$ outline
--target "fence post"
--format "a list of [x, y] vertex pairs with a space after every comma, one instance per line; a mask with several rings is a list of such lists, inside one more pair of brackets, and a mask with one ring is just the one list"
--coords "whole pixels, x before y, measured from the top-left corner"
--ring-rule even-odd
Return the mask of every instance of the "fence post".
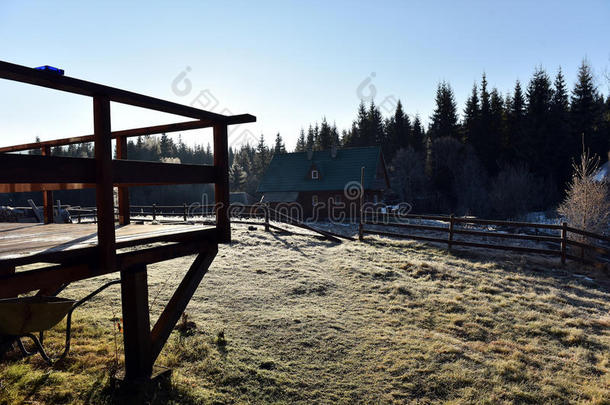
[[187, 220], [187, 213], [188, 215], [187, 208], [187, 204], [185, 203], [183, 203], [183, 215], [185, 223]]
[[567, 223], [563, 221], [562, 225], [561, 234], [561, 263], [564, 264], [566, 263], [567, 241]]
[[155, 221], [156, 219], [156, 204], [153, 204], [152, 207], [152, 220]]
[[268, 232], [269, 232], [269, 218], [270, 214], [269, 209], [269, 205], [267, 204], [266, 203], [264, 207], [265, 223], [265, 231]]
[[454, 214], [451, 214], [450, 217], [449, 229], [448, 242], [448, 250], [451, 250], [452, 248], [453, 235], [454, 227]]
[[358, 228], [359, 240], [362, 241], [363, 239], [363, 212], [364, 190], [364, 184], [363, 186], [364, 178], [364, 167], [361, 167], [360, 191], [359, 208], [360, 208], [359, 213], [359, 224]]

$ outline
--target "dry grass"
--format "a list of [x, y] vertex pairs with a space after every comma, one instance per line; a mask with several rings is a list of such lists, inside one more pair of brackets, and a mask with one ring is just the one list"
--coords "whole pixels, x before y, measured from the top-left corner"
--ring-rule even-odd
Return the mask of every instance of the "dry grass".
[[[174, 333], [159, 362], [175, 369], [170, 387], [148, 394], [151, 403], [440, 403], [610, 403], [610, 293], [606, 284], [571, 275], [585, 270], [575, 267], [559, 268], [558, 260], [462, 251], [448, 254], [446, 250], [413, 242], [370, 237], [364, 243], [350, 242], [336, 245], [304, 236], [283, 236], [237, 227], [234, 244], [222, 248], [186, 312], [198, 328], [187, 337]], [[37, 358], [19, 360], [16, 356], [0, 364], [0, 403], [30, 402], [51, 403], [107, 403], [119, 400], [107, 382], [115, 363], [112, 316], [119, 311], [118, 287], [104, 293], [75, 315], [74, 347], [67, 361], [50, 369]], [[150, 266], [150, 301], [160, 292], [152, 308], [154, 320], [193, 258], [184, 258]], [[73, 284], [63, 295], [81, 297], [102, 281], [92, 280]], [[50, 342], [60, 345], [61, 330], [52, 334]]]

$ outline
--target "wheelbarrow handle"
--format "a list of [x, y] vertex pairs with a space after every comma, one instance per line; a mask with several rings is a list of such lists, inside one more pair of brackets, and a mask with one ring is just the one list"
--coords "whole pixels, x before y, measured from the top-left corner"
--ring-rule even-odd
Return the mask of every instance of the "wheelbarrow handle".
[[[40, 334], [40, 339], [33, 334], [30, 333], [22, 336], [31, 339], [34, 343], [38, 352], [49, 365], [52, 365], [56, 362], [65, 358], [69, 351], [71, 340], [71, 318], [74, 310], [110, 286], [120, 283], [120, 280], [115, 280], [105, 284], [75, 303], [68, 312], [66, 322], [66, 337], [64, 350], [60, 356], [52, 358], [46, 353], [42, 344], [43, 336], [42, 331]], [[20, 349], [24, 355], [28, 356], [37, 353], [27, 351], [20, 338], [16, 339]]]
[[[113, 280], [103, 285], [94, 291], [78, 301], [74, 304], [70, 310], [67, 315], [66, 326], [66, 340], [64, 352], [55, 361], [63, 359], [67, 354], [69, 352], [71, 340], [71, 319], [73, 311], [80, 306], [107, 288], [113, 285], [118, 284], [122, 281], [119, 280]], [[39, 347], [42, 348], [42, 346]]]

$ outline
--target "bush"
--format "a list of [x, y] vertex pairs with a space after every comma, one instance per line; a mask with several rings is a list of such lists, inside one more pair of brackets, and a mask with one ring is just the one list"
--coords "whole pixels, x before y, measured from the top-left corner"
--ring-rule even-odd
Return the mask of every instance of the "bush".
[[573, 175], [566, 192], [567, 196], [557, 210], [571, 226], [596, 233], [607, 233], [609, 228], [610, 214], [609, 185], [607, 181], [596, 181], [593, 177], [598, 168], [599, 162], [599, 157], [590, 155], [588, 151], [582, 153], [580, 162], [573, 164]]

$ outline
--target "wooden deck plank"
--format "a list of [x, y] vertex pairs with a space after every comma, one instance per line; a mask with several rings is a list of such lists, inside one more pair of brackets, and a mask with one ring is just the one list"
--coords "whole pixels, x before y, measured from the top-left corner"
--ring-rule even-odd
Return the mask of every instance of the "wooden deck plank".
[[[0, 260], [16, 258], [32, 255], [44, 252], [51, 252], [73, 250], [97, 245], [97, 229], [96, 224], [40, 224], [0, 223]], [[206, 229], [200, 225], [162, 225], [140, 224], [131, 224], [124, 226], [115, 225], [117, 243], [142, 239], [162, 235], [174, 234]]]

